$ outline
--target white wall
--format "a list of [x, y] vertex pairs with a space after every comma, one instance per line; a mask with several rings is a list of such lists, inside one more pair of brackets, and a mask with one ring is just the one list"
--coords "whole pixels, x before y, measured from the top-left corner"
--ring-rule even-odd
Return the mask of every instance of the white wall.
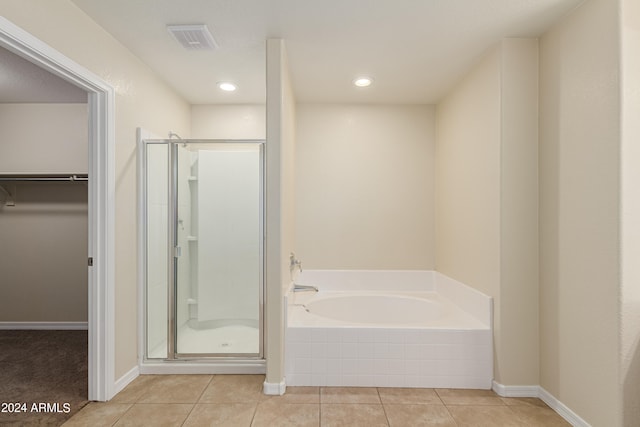
[[494, 376], [497, 382], [506, 385], [538, 384], [538, 362], [537, 194], [537, 40], [508, 39], [486, 54], [466, 76], [437, 106], [436, 181], [436, 270], [494, 297]]
[[0, 173], [87, 173], [88, 163], [88, 108], [86, 104], [0, 104], [0, 129], [2, 129], [2, 142], [0, 142]]
[[137, 271], [138, 265], [136, 241], [137, 237], [136, 146], [136, 127], [142, 127], [157, 135], [166, 135], [172, 130], [187, 139], [190, 135], [190, 109], [188, 104], [178, 96], [142, 62], [68, 0], [45, 2], [37, 0], [7, 0], [0, 3], [0, 12], [4, 17], [102, 78], [114, 87], [116, 92], [115, 119], [115, 176], [115, 267], [115, 379], [120, 378], [137, 364]]
[[436, 184], [436, 269], [444, 274], [463, 282], [495, 298], [499, 307], [500, 229], [500, 93], [500, 49], [494, 49], [481, 60], [453, 90], [437, 106]]
[[391, 105], [301, 104], [297, 106], [296, 133], [297, 137], [295, 190], [296, 194], [296, 253], [306, 269], [432, 269], [434, 265], [434, 108], [430, 106]]
[[596, 426], [621, 426], [622, 399], [619, 381], [620, 224], [620, 61], [618, 1], [592, 0], [583, 4], [544, 35], [540, 42], [540, 293], [541, 385], [590, 424]]
[[284, 314], [286, 307], [284, 303], [284, 289], [290, 283], [289, 272], [289, 253], [295, 251], [295, 195], [293, 191], [293, 182], [295, 175], [293, 158], [296, 147], [296, 134], [295, 119], [296, 115], [295, 96], [293, 91], [284, 41], [279, 39], [269, 39], [267, 43], [267, 111], [266, 144], [266, 229], [267, 233], [266, 248], [266, 256], [265, 325], [266, 329], [265, 352], [267, 363], [266, 384], [270, 393], [283, 392], [280, 386], [284, 381]]
[[265, 139], [266, 135], [266, 116], [265, 105], [253, 104], [245, 104], [241, 105], [191, 105], [191, 137], [195, 139]]
[[18, 184], [13, 188], [17, 191], [14, 207], [0, 206], [0, 322], [87, 322], [87, 185], [78, 183], [42, 184]]
[[640, 195], [640, 143], [640, 83], [640, 9], [640, 2], [631, 0], [623, 0], [621, 4], [622, 34], [622, 126], [621, 169], [622, 202], [621, 223], [622, 253], [621, 371], [622, 391], [624, 395], [623, 408], [623, 425], [630, 427], [640, 424], [640, 262]]
[[501, 115], [500, 218], [500, 270], [501, 302], [499, 309], [502, 320], [500, 327], [501, 350], [504, 355], [495, 375], [506, 385], [535, 384], [539, 377], [539, 338], [538, 213], [538, 39], [504, 39], [501, 44]]
[[197, 248], [197, 321], [220, 320], [252, 321], [253, 326], [258, 327], [261, 262], [260, 216], [263, 209], [259, 206], [261, 177], [260, 150], [256, 144], [249, 146], [219, 147], [199, 150], [197, 156], [197, 181], [192, 184], [198, 188], [197, 204], [192, 208], [197, 210], [196, 241], [189, 243]]
[[[0, 269], [1, 273], [0, 300], [0, 321], [13, 322], [47, 322], [60, 321], [87, 322], [87, 252], [88, 248], [87, 219], [87, 184], [65, 183], [22, 183], [18, 184], [0, 183], [14, 194], [15, 206], [0, 206]], [[0, 145], [0, 174], [37, 173], [86, 173], [88, 161], [87, 153], [88, 117], [86, 104], [1, 104], [0, 109], [0, 127], [2, 134]]]

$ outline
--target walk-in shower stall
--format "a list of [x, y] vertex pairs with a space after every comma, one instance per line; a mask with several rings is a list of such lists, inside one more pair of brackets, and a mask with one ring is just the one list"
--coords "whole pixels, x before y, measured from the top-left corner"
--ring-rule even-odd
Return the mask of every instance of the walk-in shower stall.
[[144, 269], [144, 298], [145, 360], [156, 361], [189, 360], [258, 360], [263, 358], [264, 220], [264, 140], [141, 140], [141, 174]]

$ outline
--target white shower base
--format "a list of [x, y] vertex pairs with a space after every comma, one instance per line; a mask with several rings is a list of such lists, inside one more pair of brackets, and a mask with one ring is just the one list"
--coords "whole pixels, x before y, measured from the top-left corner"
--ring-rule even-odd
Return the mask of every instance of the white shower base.
[[[235, 354], [240, 353], [244, 354], [249, 353], [257, 354], [259, 351], [259, 330], [253, 327], [241, 325], [233, 325], [207, 329], [193, 329], [187, 325], [183, 325], [178, 332], [178, 350], [182, 353], [204, 353]], [[149, 352], [149, 358], [162, 358], [166, 357], [166, 342]]]

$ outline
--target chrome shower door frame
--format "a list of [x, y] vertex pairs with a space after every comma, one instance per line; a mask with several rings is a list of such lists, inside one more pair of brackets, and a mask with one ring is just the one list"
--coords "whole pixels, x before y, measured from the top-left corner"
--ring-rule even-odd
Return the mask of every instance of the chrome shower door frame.
[[[145, 173], [141, 175], [144, 181], [144, 197], [146, 207], [148, 194], [148, 178], [146, 172], [147, 144], [168, 144], [168, 239], [167, 276], [168, 280], [167, 295], [167, 351], [166, 358], [160, 360], [171, 361], [208, 361], [208, 360], [237, 362], [264, 359], [264, 332], [265, 240], [265, 140], [201, 139], [179, 140], [172, 139], [158, 140], [149, 139], [141, 141], [144, 145], [143, 152], [145, 169]], [[179, 205], [178, 192], [178, 149], [181, 144], [247, 144], [258, 145], [259, 149], [259, 262], [259, 303], [258, 322], [259, 334], [258, 353], [179, 353], [177, 347], [177, 304], [176, 300], [178, 281], [178, 270], [177, 265], [179, 256], [178, 231], [178, 209]], [[148, 284], [145, 279], [144, 288], [145, 311], [144, 320], [145, 345], [144, 360], [158, 360], [148, 357], [149, 351], [147, 339], [148, 329], [148, 297], [147, 290]], [[146, 272], [148, 266], [148, 254], [145, 250], [144, 268]], [[148, 234], [145, 226], [144, 238], [147, 242]]]

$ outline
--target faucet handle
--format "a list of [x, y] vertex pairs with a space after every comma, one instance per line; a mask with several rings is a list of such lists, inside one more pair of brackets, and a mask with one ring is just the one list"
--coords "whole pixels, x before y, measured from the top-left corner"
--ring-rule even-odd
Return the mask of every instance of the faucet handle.
[[298, 268], [299, 272], [302, 272], [302, 266], [301, 261], [297, 260], [294, 253], [292, 251], [290, 254], [290, 270], [293, 274], [294, 269]]

